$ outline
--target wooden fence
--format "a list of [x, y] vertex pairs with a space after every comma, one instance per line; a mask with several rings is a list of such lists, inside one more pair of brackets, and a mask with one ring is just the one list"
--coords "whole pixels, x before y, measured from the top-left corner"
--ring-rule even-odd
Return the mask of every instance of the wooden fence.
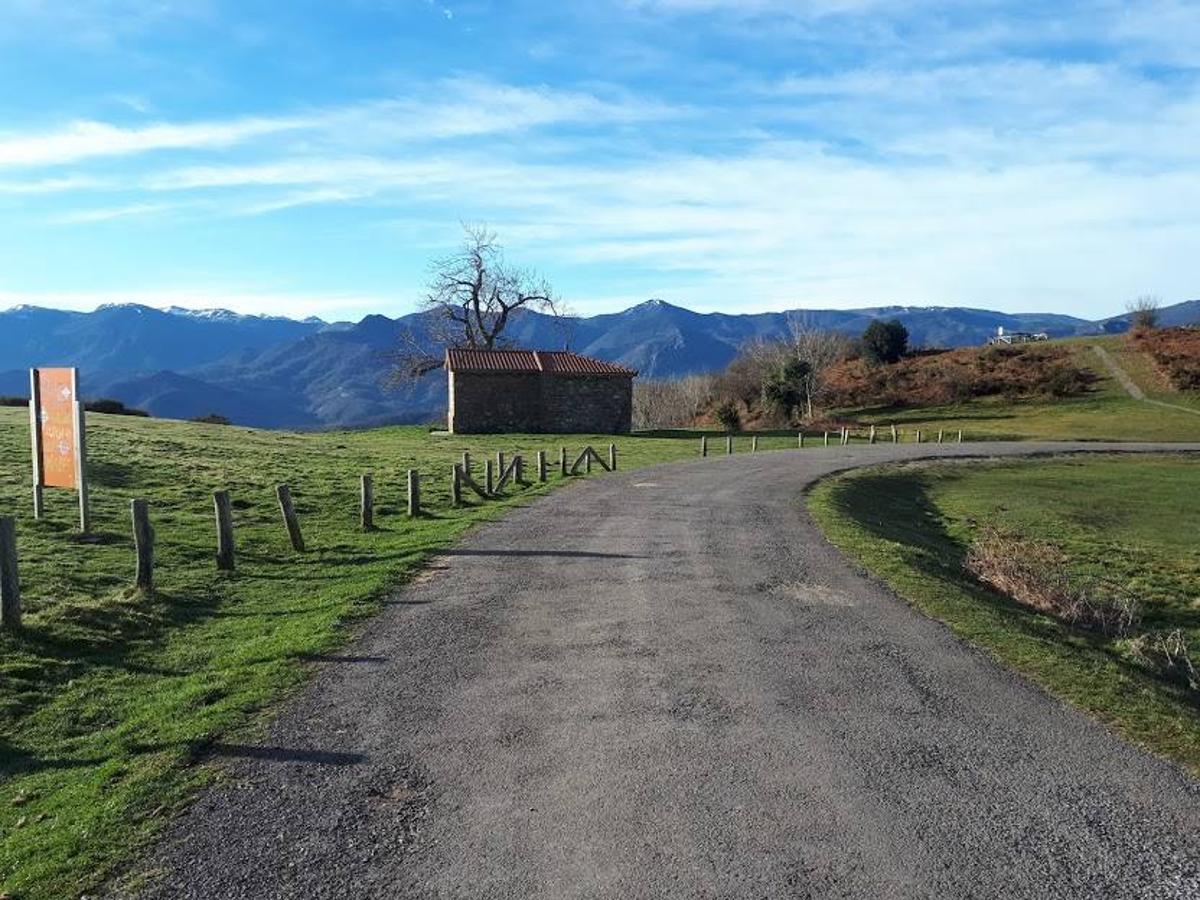
[[[527, 476], [525, 456], [515, 453], [510, 459], [501, 451], [494, 460], [486, 459], [483, 485], [475, 477], [476, 469], [469, 451], [464, 451], [461, 462], [455, 463], [447, 476], [423, 474], [418, 469], [408, 469], [405, 474], [407, 516], [414, 519], [424, 514], [421, 483], [448, 478], [452, 507], [462, 507], [465, 487], [484, 500], [498, 500], [508, 486], [525, 487], [534, 484]], [[0, 629], [10, 630], [20, 628], [22, 612], [15, 519], [0, 516]], [[147, 593], [154, 590], [155, 549], [156, 533], [151, 523], [151, 503], [143, 498], [134, 498], [130, 504], [135, 559], [134, 586]], [[561, 478], [591, 472], [593, 463], [604, 472], [616, 472], [618, 457], [617, 446], [610, 443], [604, 456], [589, 445], [570, 464], [567, 448], [560, 448], [558, 464], [550, 462], [545, 450], [537, 451], [534, 471], [538, 483], [547, 483], [552, 468], [557, 468]], [[216, 549], [215, 566], [220, 571], [233, 572], [237, 566], [232, 496], [228, 490], [213, 492]], [[274, 489], [284, 529], [295, 553], [305, 553], [307, 548], [289, 484], [279, 483]], [[364, 473], [359, 480], [359, 522], [363, 532], [375, 529], [375, 478]]]
[[[878, 440], [877, 426], [871, 424], [865, 432], [859, 433], [848, 427], [840, 427], [836, 432], [827, 430], [813, 434], [802, 431], [797, 432], [797, 447], [801, 449], [806, 448], [806, 440], [819, 440], [822, 446], [829, 447], [834, 440], [836, 446], [848, 446], [855, 440], [861, 440], [868, 445], [875, 445]], [[940, 444], [948, 442], [953, 438], [957, 443], [963, 443], [963, 430], [958, 430], [955, 435], [950, 435], [940, 428], [936, 433], [936, 443]], [[896, 444], [905, 442], [905, 433], [894, 425], [890, 425], [891, 442]], [[725, 454], [730, 455], [736, 452], [737, 444], [733, 434], [725, 434]], [[915, 429], [912, 433], [911, 442], [920, 444], [929, 442], [929, 436], [921, 429]], [[700, 438], [699, 456], [706, 458], [709, 454], [709, 436], [703, 434]], [[754, 453], [760, 450], [760, 435], [750, 434], [749, 452]]]

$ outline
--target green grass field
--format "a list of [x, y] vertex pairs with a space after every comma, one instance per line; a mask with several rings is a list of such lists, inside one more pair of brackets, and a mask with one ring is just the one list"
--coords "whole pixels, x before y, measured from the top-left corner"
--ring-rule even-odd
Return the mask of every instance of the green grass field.
[[948, 432], [962, 429], [975, 439], [989, 437], [994, 439], [1200, 441], [1200, 416], [1134, 400], [1108, 372], [1092, 349], [1094, 344], [1102, 344], [1151, 398], [1200, 409], [1200, 395], [1170, 391], [1154, 371], [1144, 353], [1126, 351], [1123, 337], [1113, 336], [1076, 338], [1061, 343], [1071, 348], [1076, 363], [1096, 376], [1092, 391], [1083, 396], [1053, 400], [1012, 403], [999, 398], [984, 398], [952, 406], [893, 409], [885, 408], [843, 410], [842, 415], [865, 424], [895, 424], [907, 430], [921, 428], [928, 432], [942, 428]]
[[1200, 646], [1200, 526], [1200, 461], [1183, 457], [1130, 458], [1102, 456], [1024, 462], [919, 464], [857, 471], [820, 483], [810, 496], [808, 504], [829, 538], [921, 611], [948, 624], [957, 634], [1140, 744], [1200, 774], [1200, 698], [1183, 686], [1162, 678], [1131, 656], [1122, 642], [1069, 629], [1051, 617], [1032, 611], [981, 585], [963, 570], [963, 557], [977, 528], [992, 522], [1030, 538], [1055, 541], [1065, 548], [1077, 575], [1104, 575], [1144, 602], [1144, 629], [1182, 629], [1194, 650]]
[[[606, 449], [609, 437], [510, 436], [463, 439], [406, 427], [310, 435], [97, 415], [88, 417], [94, 537], [86, 542], [74, 535], [75, 495], [47, 490], [47, 518], [32, 520], [27, 412], [0, 408], [0, 511], [16, 516], [25, 619], [21, 633], [0, 635], [0, 890], [21, 898], [68, 898], [96, 885], [150, 836], [213, 770], [197, 763], [212, 744], [262, 717], [255, 715], [301, 681], [311, 662], [352, 637], [354, 622], [378, 609], [381, 600], [434, 553], [474, 524], [562, 482], [512, 491], [507, 499], [450, 509], [448, 473], [465, 448], [481, 463], [486, 453], [547, 450], [555, 461], [560, 443], [577, 452], [585, 442]], [[134, 574], [129, 499], [147, 497], [157, 535], [157, 595], [140, 597], [130, 590]], [[233, 493], [239, 568], [231, 575], [217, 575], [211, 493], [219, 488]], [[697, 455], [695, 439], [619, 438], [621, 468]], [[275, 503], [274, 485], [283, 480], [292, 486], [309, 553], [292, 553]], [[412, 466], [441, 479], [422, 485], [428, 514], [411, 522], [405, 514], [404, 471]], [[377, 532], [358, 531], [358, 476], [370, 472], [376, 478]], [[762, 440], [762, 447], [792, 445], [782, 437]]]

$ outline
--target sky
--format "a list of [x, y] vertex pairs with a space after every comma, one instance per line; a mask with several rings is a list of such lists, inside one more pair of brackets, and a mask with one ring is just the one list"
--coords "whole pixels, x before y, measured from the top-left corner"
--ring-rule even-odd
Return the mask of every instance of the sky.
[[23, 303], [78, 309], [119, 301], [337, 319], [410, 312], [422, 298], [431, 261], [457, 247], [464, 223], [488, 223], [514, 263], [540, 270], [577, 314], [614, 311], [653, 297], [702, 311], [734, 312], [885, 305], [958, 305], [1103, 317], [1144, 293], [1171, 303], [1200, 297], [1200, 1], [1002, 2], [998, 0], [510, 0], [0, 0], [0, 308]]

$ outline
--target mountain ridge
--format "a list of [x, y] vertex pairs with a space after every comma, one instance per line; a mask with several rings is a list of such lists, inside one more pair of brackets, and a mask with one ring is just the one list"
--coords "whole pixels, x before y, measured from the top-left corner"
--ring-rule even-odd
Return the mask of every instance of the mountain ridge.
[[[438, 420], [445, 409], [445, 379], [437, 371], [400, 391], [386, 390], [383, 384], [391, 351], [407, 335], [433, 350], [419, 313], [393, 317], [371, 313], [355, 323], [243, 314], [225, 310], [160, 309], [139, 304], [108, 304], [91, 312], [64, 311], [25, 304], [0, 312], [0, 394], [26, 395], [31, 366], [79, 365], [86, 397], [110, 396], [163, 417], [186, 418], [217, 412], [240, 424], [264, 427], [318, 428]], [[505, 335], [518, 346], [569, 348], [636, 369], [645, 377], [677, 377], [722, 369], [748, 341], [786, 338], [797, 324], [857, 334], [876, 318], [895, 318], [906, 324], [914, 346], [961, 346], [981, 343], [1001, 326], [1010, 331], [1044, 331], [1056, 337], [1119, 332], [1128, 328], [1128, 315], [1091, 320], [1051, 313], [1006, 313], [971, 307], [885, 305], [846, 310], [806, 310], [754, 313], [698, 312], [654, 298], [617, 312], [559, 320], [530, 311], [514, 317]], [[1200, 299], [1163, 308], [1160, 319], [1166, 326], [1200, 321]]]

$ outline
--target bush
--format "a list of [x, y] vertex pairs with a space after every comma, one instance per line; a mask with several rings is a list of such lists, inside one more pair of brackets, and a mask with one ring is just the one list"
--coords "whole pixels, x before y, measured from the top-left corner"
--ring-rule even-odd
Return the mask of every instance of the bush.
[[1086, 392], [1096, 377], [1092, 372], [1077, 366], [1069, 350], [1060, 346], [1042, 344], [1034, 345], [1001, 346], [917, 353], [891, 366], [873, 366], [862, 360], [847, 360], [833, 366], [826, 375], [825, 396], [831, 404], [842, 407], [927, 405], [957, 403], [977, 397], [998, 396], [1014, 402], [1022, 398], [1071, 396]]
[[1197, 668], [1200, 660], [1193, 660], [1192, 652], [1182, 631], [1177, 629], [1169, 632], [1159, 631], [1149, 632], [1123, 642], [1123, 650], [1132, 658], [1152, 670], [1155, 675], [1184, 686], [1194, 691], [1200, 691], [1200, 672]]
[[1133, 333], [1130, 338], [1134, 346], [1149, 355], [1161, 373], [1176, 390], [1200, 390], [1200, 330], [1193, 328], [1167, 328], [1169, 329], [1144, 330]]
[[907, 351], [908, 331], [897, 319], [885, 321], [875, 320], [867, 327], [860, 339], [861, 352], [867, 361], [876, 365], [891, 364], [899, 361]]
[[1021, 604], [1052, 615], [1070, 626], [1099, 632], [1109, 637], [1124, 637], [1140, 623], [1140, 603], [1111, 585], [1096, 579], [1081, 584], [1071, 577], [1068, 570], [1069, 560], [1059, 547], [1045, 542], [1030, 540], [992, 526], [985, 526], [967, 554], [964, 567], [978, 579]]
[[29, 398], [25, 397], [11, 396], [0, 396], [0, 407], [27, 407], [29, 403]]
[[1151, 295], [1141, 295], [1127, 305], [1127, 310], [1130, 316], [1130, 327], [1133, 332], [1140, 332], [1157, 328], [1160, 318], [1160, 301], [1158, 297]]
[[714, 412], [714, 417], [719, 425], [727, 432], [731, 433], [739, 431], [741, 426], [741, 421], [737, 406], [732, 400], [725, 400], [717, 406]]
[[797, 409], [803, 406], [805, 399], [805, 380], [811, 373], [811, 368], [808, 362], [792, 357], [762, 383], [761, 392], [763, 406], [786, 419], [790, 420]]
[[121, 401], [109, 398], [101, 398], [85, 402], [85, 409], [90, 412], [105, 414], [144, 417], [149, 417], [151, 413], [139, 409], [128, 407]]
[[190, 421], [203, 424], [222, 425], [227, 426], [232, 424], [229, 419], [221, 415], [214, 413], [209, 414], [191, 419]]

